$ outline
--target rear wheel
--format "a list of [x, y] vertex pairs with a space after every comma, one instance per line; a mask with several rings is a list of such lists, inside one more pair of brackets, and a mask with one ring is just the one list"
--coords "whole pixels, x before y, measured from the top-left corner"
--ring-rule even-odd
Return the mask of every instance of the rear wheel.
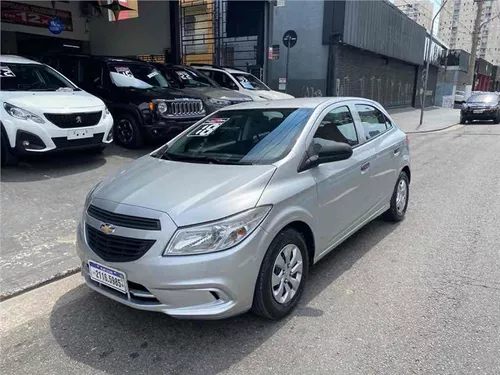
[[137, 148], [141, 147], [143, 143], [143, 139], [140, 126], [139, 127], [138, 122], [134, 116], [128, 114], [124, 114], [119, 116], [115, 124], [114, 129], [114, 138], [117, 143], [124, 147], [129, 148]]
[[384, 218], [390, 221], [400, 221], [404, 219], [406, 212], [408, 204], [409, 196], [409, 180], [407, 174], [403, 170], [400, 174], [395, 186], [391, 199], [390, 203], [390, 207], [384, 214]]
[[309, 261], [308, 253], [305, 241], [302, 235], [294, 229], [285, 229], [277, 235], [271, 244], [263, 260], [256, 285], [255, 290], [252, 312], [268, 319], [277, 320], [282, 318], [289, 314], [296, 306], [304, 289], [308, 273]]
[[1, 166], [15, 165], [17, 162], [17, 158], [15, 154], [13, 152], [11, 148], [7, 137], [3, 129], [2, 130], [0, 134], [0, 149], [1, 153], [0, 158]]

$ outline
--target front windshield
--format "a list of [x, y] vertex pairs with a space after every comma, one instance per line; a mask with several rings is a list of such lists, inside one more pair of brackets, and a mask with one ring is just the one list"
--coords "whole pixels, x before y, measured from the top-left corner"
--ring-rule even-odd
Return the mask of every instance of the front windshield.
[[496, 95], [488, 94], [475, 94], [470, 97], [467, 101], [467, 103], [477, 103], [494, 104], [498, 103], [499, 99], [500, 98]]
[[114, 84], [119, 87], [130, 87], [142, 89], [147, 89], [155, 87], [161, 87], [166, 88], [170, 87], [167, 81], [154, 67], [144, 64], [123, 62], [125, 63], [118, 63], [110, 65], [109, 68], [111, 78]]
[[232, 73], [233, 77], [240, 83], [243, 88], [251, 90], [264, 90], [269, 91], [270, 89], [262, 82], [256, 77], [251, 74], [241, 73]]
[[305, 108], [266, 108], [261, 109], [227, 110], [213, 114], [189, 132], [170, 145], [164, 152], [160, 152], [157, 156], [166, 159], [189, 162], [223, 164], [270, 164], [286, 156], [292, 148], [312, 113], [313, 109]]
[[173, 68], [168, 70], [168, 72], [173, 78], [175, 80], [180, 83], [182, 87], [196, 88], [203, 87], [214, 87], [215, 85], [211, 82], [209, 78], [200, 73], [195, 72], [191, 70], [184, 69], [178, 68]]
[[0, 62], [0, 89], [3, 91], [67, 91], [80, 90], [56, 71], [42, 64], [21, 64]]

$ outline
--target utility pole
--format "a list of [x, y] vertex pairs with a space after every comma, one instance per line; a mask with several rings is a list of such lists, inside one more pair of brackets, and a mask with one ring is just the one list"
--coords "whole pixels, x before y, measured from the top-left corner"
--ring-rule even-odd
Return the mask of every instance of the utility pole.
[[483, 8], [483, 0], [474, 0], [477, 4], [477, 8], [476, 17], [472, 34], [472, 41], [471, 52], [466, 82], [465, 91], [465, 100], [467, 100], [470, 96], [474, 86], [475, 66], [477, 52], [477, 48], [480, 30], [483, 25], [481, 25], [481, 20]]
[[422, 125], [423, 121], [425, 103], [426, 99], [426, 95], [428, 79], [430, 63], [430, 59], [433, 40], [434, 23], [439, 14], [442, 10], [446, 4], [448, 0], [443, 0], [441, 6], [437, 12], [432, 19], [429, 43], [426, 55], [426, 68], [423, 88], [423, 92], [421, 98], [421, 109], [419, 127]]

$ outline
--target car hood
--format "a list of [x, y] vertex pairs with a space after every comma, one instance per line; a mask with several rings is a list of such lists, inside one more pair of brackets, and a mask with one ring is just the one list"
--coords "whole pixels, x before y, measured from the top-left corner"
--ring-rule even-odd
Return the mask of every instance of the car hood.
[[118, 203], [149, 208], [167, 213], [178, 226], [185, 226], [220, 219], [251, 208], [255, 207], [263, 191], [273, 174], [276, 167], [269, 165], [220, 165], [177, 162], [158, 159], [147, 155], [132, 163], [104, 181], [94, 194], [92, 200], [102, 199]]
[[185, 88], [181, 90], [191, 95], [202, 95], [208, 98], [212, 98], [228, 100], [233, 101], [242, 101], [246, 100], [251, 101], [250, 97], [239, 93], [232, 90], [222, 88], [214, 87], [201, 87], [197, 88]]
[[91, 109], [98, 107], [102, 108], [104, 104], [102, 100], [84, 91], [62, 92], [26, 92], [4, 91], [2, 97], [2, 101], [6, 102], [24, 109], [36, 112], [46, 112], [50, 111], [67, 112], [72, 112], [76, 109], [80, 110]]
[[176, 89], [154, 87], [146, 89], [141, 89], [130, 87], [120, 87], [121, 90], [129, 95], [130, 98], [139, 99], [143, 101], [149, 101], [155, 99], [168, 99], [166, 100], [189, 98], [199, 99], [201, 95], [196, 95], [196, 93], [187, 93], [183, 91]]
[[270, 100], [289, 99], [293, 99], [294, 97], [288, 94], [282, 93], [277, 91], [269, 90], [271, 91], [263, 90], [253, 90], [252, 92], [265, 99]]
[[470, 108], [486, 108], [493, 107], [497, 105], [497, 103], [492, 103], [478, 102], [476, 103], [466, 103], [466, 106]]

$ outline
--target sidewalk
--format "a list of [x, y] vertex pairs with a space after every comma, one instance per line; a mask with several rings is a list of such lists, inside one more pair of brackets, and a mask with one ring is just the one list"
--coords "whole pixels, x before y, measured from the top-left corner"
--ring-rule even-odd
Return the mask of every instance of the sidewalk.
[[420, 109], [413, 108], [388, 110], [389, 113], [399, 127], [405, 132], [410, 133], [426, 132], [440, 130], [458, 124], [460, 116], [460, 110], [456, 109], [435, 107], [427, 108], [424, 113], [424, 119], [423, 124], [419, 127], [420, 115]]

